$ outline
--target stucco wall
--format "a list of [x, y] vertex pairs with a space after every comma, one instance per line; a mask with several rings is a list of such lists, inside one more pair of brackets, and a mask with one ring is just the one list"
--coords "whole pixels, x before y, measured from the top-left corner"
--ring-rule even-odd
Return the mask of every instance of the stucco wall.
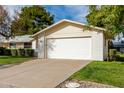
[[21, 43], [16, 43], [16, 48], [24, 48], [24, 43], [23, 42]]
[[64, 24], [64, 26], [60, 26], [56, 28], [54, 28], [49, 31], [47, 31], [46, 36], [46, 38], [55, 38], [68, 37], [78, 37], [87, 36], [91, 36], [92, 34], [92, 32], [90, 31], [85, 31], [87, 30], [84, 31], [83, 27], [79, 27], [76, 25]]
[[97, 32], [94, 31], [92, 35], [92, 59], [95, 60], [101, 60], [101, 61], [105, 59], [103, 58], [104, 56], [103, 57], [104, 53], [103, 51], [104, 47], [104, 43], [102, 42], [104, 42], [103, 33]]
[[9, 43], [1, 43], [1, 47], [8, 48], [10, 47]]
[[38, 54], [38, 58], [45, 58], [45, 45], [44, 47], [45, 43], [45, 40], [44, 33], [43, 33], [39, 35], [38, 38], [38, 49], [37, 47]]
[[[16, 43], [16, 48], [24, 48], [24, 43]], [[10, 43], [4, 43], [3, 42], [2, 47], [9, 48], [10, 48]]]
[[35, 49], [36, 51], [36, 40], [33, 40], [32, 43], [32, 49]]

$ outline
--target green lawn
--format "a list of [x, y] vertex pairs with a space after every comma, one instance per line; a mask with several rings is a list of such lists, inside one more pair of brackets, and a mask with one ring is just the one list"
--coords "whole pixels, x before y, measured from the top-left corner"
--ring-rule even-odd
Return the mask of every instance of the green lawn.
[[94, 61], [96, 62], [92, 62], [85, 67], [79, 71], [73, 74], [69, 79], [85, 80], [96, 82], [100, 83], [107, 84], [119, 87], [124, 87], [124, 63], [122, 62], [98, 62]]
[[15, 64], [23, 62], [31, 59], [31, 57], [21, 57], [13, 56], [15, 57], [9, 56], [0, 56], [0, 65], [9, 64]]

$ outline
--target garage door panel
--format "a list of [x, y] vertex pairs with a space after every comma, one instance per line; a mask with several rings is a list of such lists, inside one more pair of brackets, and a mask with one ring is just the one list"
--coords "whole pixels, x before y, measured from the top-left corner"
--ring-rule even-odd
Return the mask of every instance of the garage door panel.
[[55, 58], [70, 59], [91, 59], [91, 38], [69, 38], [67, 39], [48, 39], [47, 42], [47, 57], [50, 58]]

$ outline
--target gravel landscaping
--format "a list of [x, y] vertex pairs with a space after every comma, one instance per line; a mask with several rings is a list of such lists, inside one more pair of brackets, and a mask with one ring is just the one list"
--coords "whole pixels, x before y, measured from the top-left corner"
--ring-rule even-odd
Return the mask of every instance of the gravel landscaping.
[[[74, 80], [67, 80], [57, 86], [56, 88], [68, 88], [66, 85], [70, 83], [78, 83], [80, 86], [77, 88], [116, 88], [114, 86], [102, 84], [88, 81]], [[75, 88], [73, 87], [68, 87], [71, 88]]]
[[17, 88], [15, 86], [6, 84], [0, 84], [0, 88]]

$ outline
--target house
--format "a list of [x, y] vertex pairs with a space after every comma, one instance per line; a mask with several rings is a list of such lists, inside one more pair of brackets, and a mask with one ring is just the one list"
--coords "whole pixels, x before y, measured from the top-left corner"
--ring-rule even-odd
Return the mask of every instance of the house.
[[113, 40], [112, 39], [113, 47], [116, 48], [119, 52], [124, 53], [124, 38], [122, 37], [119, 39], [115, 38], [117, 39]]
[[40, 31], [36, 33], [31, 37], [35, 38], [32, 40], [32, 47], [36, 50], [38, 54], [38, 58], [58, 59], [72, 59], [89, 60], [101, 60], [101, 61], [106, 59], [108, 54], [107, 55], [108, 51], [107, 39], [105, 39], [104, 31], [106, 31], [102, 28], [90, 26], [86, 30], [87, 25], [77, 22], [69, 20], [64, 19], [60, 21]]
[[32, 48], [32, 42], [31, 42], [33, 38], [31, 38], [31, 35], [24, 35], [22, 36], [16, 36], [13, 38], [6, 39], [5, 37], [1, 37], [0, 43], [0, 47], [11, 48]]

